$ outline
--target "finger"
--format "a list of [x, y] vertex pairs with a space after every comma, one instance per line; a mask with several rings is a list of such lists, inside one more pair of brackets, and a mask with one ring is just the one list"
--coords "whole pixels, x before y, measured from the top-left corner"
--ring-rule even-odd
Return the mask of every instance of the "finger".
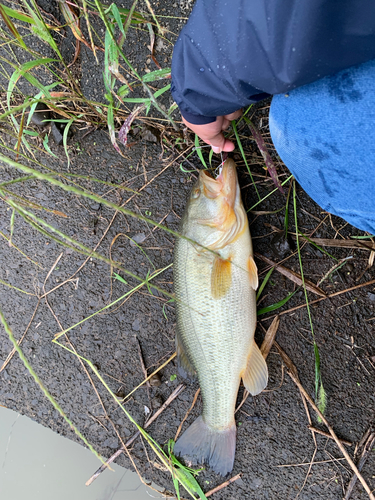
[[214, 152], [219, 153], [224, 150], [223, 149], [225, 145], [225, 141], [226, 141], [222, 133], [218, 133], [218, 134], [212, 137], [211, 136], [207, 142], [211, 145]]
[[222, 131], [226, 130], [230, 125], [231, 121], [224, 117], [223, 120], [221, 128]]
[[235, 146], [232, 141], [229, 140], [224, 138], [224, 140], [221, 146], [216, 146], [211, 143], [212, 148], [215, 153], [226, 152], [230, 152], [234, 150], [235, 148]]
[[230, 121], [238, 119], [242, 114], [243, 110], [241, 109], [238, 110], [230, 114], [227, 115], [226, 114], [224, 118], [229, 120]]

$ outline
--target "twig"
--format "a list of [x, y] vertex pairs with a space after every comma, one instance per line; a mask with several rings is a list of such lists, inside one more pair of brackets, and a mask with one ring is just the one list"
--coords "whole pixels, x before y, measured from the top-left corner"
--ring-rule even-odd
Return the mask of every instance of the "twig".
[[[77, 357], [92, 386], [95, 393], [103, 410], [105, 417], [111, 424], [121, 443], [122, 443], [122, 439], [116, 427], [113, 423], [108, 414], [102, 399], [100, 396], [98, 391], [91, 376], [82, 359], [79, 357], [75, 347], [72, 343], [67, 334], [68, 333], [64, 333], [67, 342]], [[46, 304], [57, 323], [60, 328], [63, 329], [63, 327], [55, 313], [52, 307], [48, 301], [45, 288], [47, 281], [63, 255], [63, 253], [61, 253], [56, 260], [47, 275], [44, 281], [43, 285], [44, 299]]]
[[[277, 465], [274, 467], [279, 468], [300, 467], [305, 466], [310, 466], [311, 464], [311, 462], [303, 462], [305, 463], [285, 464]], [[336, 461], [341, 461], [345, 460], [344, 456], [343, 458], [337, 458], [333, 459], [325, 460], [320, 461], [312, 462], [312, 465], [316, 465], [320, 464], [329, 463]]]
[[279, 316], [276, 316], [272, 322], [266, 333], [260, 349], [261, 352], [264, 358], [265, 359], [266, 359], [270, 351], [275, 339], [276, 333], [277, 333], [280, 321]]
[[275, 346], [276, 346], [286, 365], [288, 369], [288, 373], [300, 391], [326, 426], [335, 442], [347, 461], [350, 466], [354, 472], [357, 476], [368, 495], [371, 500], [375, 500], [375, 497], [370, 488], [344, 447], [336, 435], [333, 429], [307, 392], [299, 381], [297, 369], [290, 359], [280, 346], [275, 341]]
[[[89, 255], [86, 259], [74, 273], [66, 280], [47, 292], [43, 294], [39, 299], [43, 298], [56, 290], [68, 282], [72, 280], [77, 273], [84, 267], [91, 257], [91, 255]], [[95, 247], [93, 251], [94, 252], [96, 251], [107, 234], [113, 223], [118, 213], [117, 211], [116, 211], [107, 227], [99, 241]]]
[[[310, 424], [309, 426], [308, 424], [308, 428], [315, 433], [322, 435], [330, 439], [334, 439], [333, 438], [330, 433], [328, 433], [319, 429], [315, 427]], [[340, 442], [348, 446], [352, 446], [353, 444], [352, 442], [342, 439], [340, 439]]]
[[240, 479], [241, 475], [241, 473], [239, 473], [223, 483], [205, 493], [205, 496], [208, 497], [212, 495], [217, 492], [226, 487], [237, 480]]
[[[160, 408], [144, 425], [144, 429], [147, 429], [152, 423], [170, 404], [184, 389], [186, 387], [181, 383], [173, 392]], [[120, 448], [93, 474], [85, 484], [88, 486], [119, 456], [125, 451], [123, 448]], [[133, 443], [135, 439], [139, 436], [140, 432], [138, 430], [125, 444], [125, 446], [128, 447]]]
[[[147, 371], [145, 366], [142, 352], [140, 344], [138, 339], [135, 335], [135, 338], [137, 345], [140, 361], [143, 374], [145, 378], [146, 380], [148, 376]], [[146, 382], [146, 388], [150, 407], [152, 410], [152, 406], [150, 393], [150, 389], [151, 385], [148, 379]]]
[[186, 413], [177, 430], [175, 437], [174, 436], [174, 441], [177, 441], [177, 439], [181, 431], [182, 427], [184, 423], [194, 406], [197, 400], [198, 396], [200, 392], [200, 387], [196, 392], [194, 397], [193, 400], [192, 404]]
[[[375, 432], [372, 432], [369, 436], [365, 444], [362, 452], [361, 457], [358, 463], [358, 470], [361, 471], [375, 443]], [[358, 478], [355, 473], [352, 477], [347, 489], [344, 500], [349, 500], [354, 487]]]
[[[286, 277], [299, 286], [303, 285], [303, 282], [300, 274], [293, 271], [266, 257], [260, 254], [256, 253], [254, 254], [258, 259], [262, 260], [268, 264], [273, 267], [279, 272]], [[305, 285], [308, 290], [322, 297], [326, 297], [327, 294], [315, 284], [305, 278]]]
[[[375, 243], [371, 242], [362, 241], [354, 240], [339, 240], [335, 239], [313, 238], [309, 238], [312, 242], [318, 245], [323, 246], [345, 248], [350, 248], [352, 249], [357, 248], [361, 249], [370, 250], [370, 251], [375, 249]], [[299, 237], [302, 238], [302, 236]]]

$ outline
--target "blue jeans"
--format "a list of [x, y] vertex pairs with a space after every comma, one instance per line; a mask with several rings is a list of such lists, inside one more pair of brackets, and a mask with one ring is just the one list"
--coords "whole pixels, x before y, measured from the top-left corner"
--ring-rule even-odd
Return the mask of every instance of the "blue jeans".
[[272, 139], [279, 156], [309, 196], [325, 210], [341, 217], [359, 229], [375, 234], [375, 59], [294, 90], [286, 94], [280, 94], [273, 97], [270, 112], [270, 130]]

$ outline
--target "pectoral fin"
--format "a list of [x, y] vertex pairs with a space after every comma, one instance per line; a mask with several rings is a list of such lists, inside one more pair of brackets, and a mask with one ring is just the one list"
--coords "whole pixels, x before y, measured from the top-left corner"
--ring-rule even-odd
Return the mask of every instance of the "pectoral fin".
[[218, 299], [224, 297], [229, 290], [231, 285], [232, 279], [232, 263], [228, 260], [224, 260], [219, 257], [215, 257], [211, 275], [211, 291], [213, 299]]
[[267, 385], [268, 379], [268, 370], [266, 362], [260, 350], [254, 340], [248, 359], [246, 368], [242, 376], [244, 385], [247, 391], [252, 395], [256, 395], [263, 391]]
[[258, 287], [258, 274], [257, 267], [254, 260], [252, 256], [250, 255], [248, 259], [247, 266], [249, 275], [250, 285], [255, 291]]
[[178, 331], [176, 334], [176, 338], [175, 345], [176, 343], [177, 362], [177, 366], [179, 374], [183, 377], [191, 381], [196, 378], [196, 373], [194, 368], [190, 362], [184, 348], [181, 340], [179, 337]]

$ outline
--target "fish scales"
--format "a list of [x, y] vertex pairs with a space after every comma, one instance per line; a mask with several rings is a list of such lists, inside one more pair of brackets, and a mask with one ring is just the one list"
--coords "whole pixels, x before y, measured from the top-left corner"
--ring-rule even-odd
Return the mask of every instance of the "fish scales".
[[235, 166], [233, 160], [226, 160], [219, 177], [215, 180], [202, 170], [193, 189], [180, 225], [180, 233], [197, 244], [180, 237], [176, 243], [174, 261], [174, 281], [177, 321], [176, 344], [180, 372], [185, 375], [197, 375], [201, 389], [203, 404], [203, 413], [185, 432], [175, 445], [175, 453], [188, 457], [191, 461], [207, 462], [218, 472], [224, 475], [233, 469], [236, 431], [234, 413], [239, 385], [242, 377], [246, 388], [254, 395], [262, 391], [267, 383], [267, 367], [254, 340], [256, 324], [256, 299], [255, 290], [258, 283], [246, 213], [242, 204]]
[[[199, 256], [193, 246], [185, 240], [180, 239], [176, 251], [175, 288], [178, 292], [180, 302], [192, 305], [190, 309], [178, 307], [180, 336], [188, 356], [197, 372], [204, 402], [203, 417], [215, 427], [220, 428], [230, 425], [233, 421], [234, 408], [241, 376], [240, 372], [246, 365], [246, 361], [253, 338], [252, 332], [256, 323], [255, 292], [249, 287], [247, 272], [234, 265], [232, 271], [232, 288], [223, 298], [213, 301], [211, 293], [211, 274], [215, 255]], [[180, 258], [185, 267], [179, 265]], [[248, 304], [248, 310], [244, 308], [243, 304]]]

